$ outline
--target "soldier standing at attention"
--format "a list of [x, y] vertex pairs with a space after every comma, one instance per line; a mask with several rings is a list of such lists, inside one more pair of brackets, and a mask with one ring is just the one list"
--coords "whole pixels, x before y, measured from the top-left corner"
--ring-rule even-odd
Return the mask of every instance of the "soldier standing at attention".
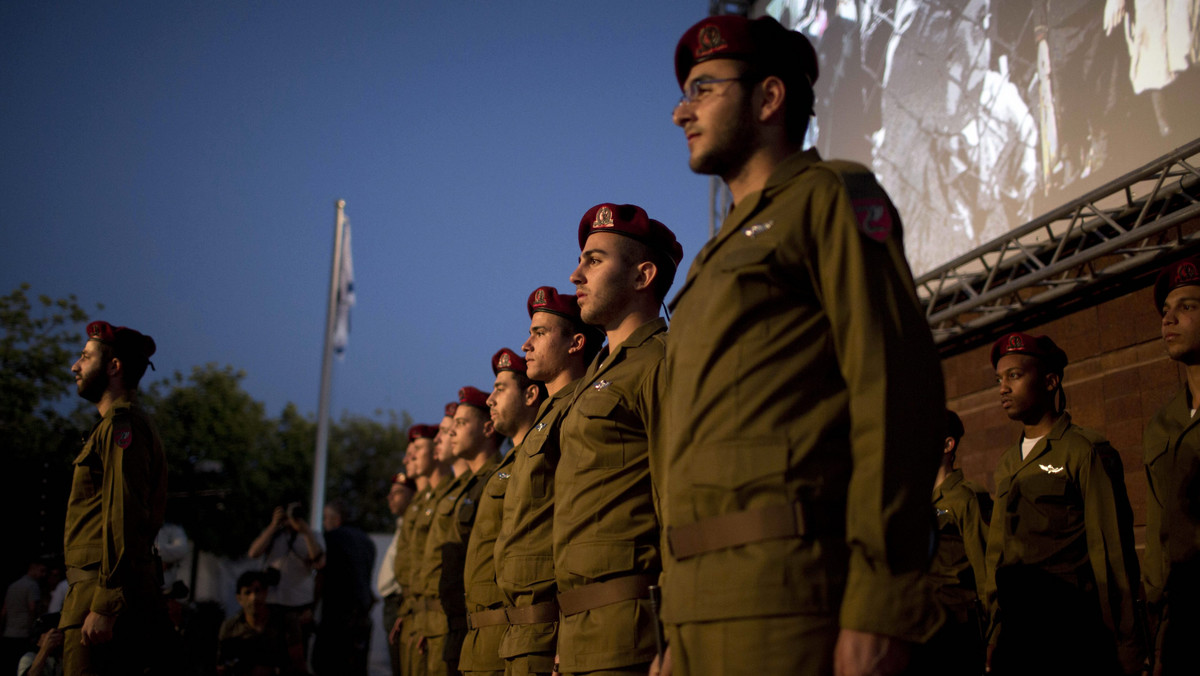
[[986, 561], [988, 605], [992, 613], [990, 669], [1001, 676], [1039, 674], [1136, 674], [1142, 671], [1144, 654], [1135, 602], [1139, 574], [1133, 538], [1132, 518], [1120, 456], [1099, 432], [1074, 425], [1066, 408], [1062, 379], [1068, 357], [1049, 337], [1014, 332], [998, 339], [990, 354], [999, 384], [1000, 402], [1009, 418], [1024, 425], [1020, 442], [1004, 451], [994, 475], [997, 497], [989, 532]]
[[561, 615], [558, 642], [562, 673], [644, 673], [656, 650], [647, 588], [656, 583], [660, 570], [660, 534], [652, 492], [647, 434], [653, 425], [655, 388], [665, 348], [666, 324], [658, 312], [683, 253], [672, 231], [635, 205], [604, 204], [591, 207], [579, 222], [578, 239], [581, 250], [578, 266], [571, 276], [583, 322], [603, 328], [608, 341], [584, 374], [562, 423], [560, 462], [555, 475], [554, 552]]
[[576, 298], [546, 286], [533, 290], [526, 303], [531, 322], [529, 336], [523, 347], [528, 378], [544, 383], [549, 398], [541, 404], [532, 428], [519, 447], [513, 450], [510, 485], [504, 496], [503, 518], [495, 549], [497, 583], [504, 595], [506, 626], [500, 648], [507, 676], [548, 676], [553, 672], [559, 614], [554, 571], [552, 535], [555, 472], [561, 455], [559, 444], [560, 423], [582, 374], [605, 340], [602, 331], [582, 323]]
[[1162, 316], [1161, 329], [1168, 356], [1185, 367], [1186, 383], [1147, 425], [1143, 436], [1144, 460], [1148, 482], [1146, 544], [1143, 572], [1152, 627], [1156, 629], [1156, 674], [1192, 674], [1200, 660], [1200, 570], [1200, 452], [1200, 418], [1194, 414], [1200, 403], [1200, 259], [1188, 258], [1162, 270], [1154, 287], [1154, 301]]
[[818, 74], [816, 55], [808, 39], [768, 18], [717, 16], [702, 20], [684, 33], [675, 52], [675, 72], [683, 95], [672, 116], [686, 135], [691, 170], [722, 177], [735, 203], [716, 236], [699, 252], [676, 299], [661, 402], [664, 420], [654, 453], [666, 471], [659, 481], [665, 536], [663, 611], [670, 647], [663, 671], [687, 674], [893, 674], [903, 669], [911, 643], [929, 639], [941, 615], [930, 596], [914, 592], [930, 560], [932, 536], [929, 502], [943, 438], [944, 397], [940, 364], [905, 261], [899, 215], [869, 169], [854, 163], [822, 160], [814, 150], [802, 150]]
[[[470, 528], [464, 571], [468, 631], [463, 643], [459, 666], [463, 673], [503, 676], [505, 665], [499, 654], [500, 643], [507, 625], [503, 596], [497, 584], [495, 560], [495, 544], [502, 520], [504, 500], [509, 486], [513, 462], [533, 424], [540, 404], [545, 398], [545, 385], [528, 379], [525, 360], [510, 349], [504, 347], [492, 357], [492, 367], [495, 377], [493, 390], [487, 400], [492, 424], [499, 435], [512, 439], [513, 446], [487, 480], [476, 483], [474, 526]], [[460, 509], [460, 517], [469, 517], [468, 506], [464, 504]]]
[[[406, 458], [404, 471], [393, 475], [386, 498], [387, 506], [394, 517], [396, 525], [393, 538], [390, 543], [379, 568], [376, 581], [376, 588], [383, 601], [382, 617], [384, 629], [390, 630], [395, 624], [400, 615], [405, 589], [396, 573], [398, 569], [403, 572], [408, 565], [403, 561], [397, 562], [397, 557], [407, 560], [407, 551], [401, 551], [405, 519], [405, 515], [417, 491], [416, 482], [407, 475], [409, 463]], [[393, 676], [402, 676], [401, 657], [397, 644], [389, 643], [388, 650]]]
[[134, 330], [95, 320], [86, 327], [87, 342], [78, 361], [72, 367], [79, 395], [96, 406], [101, 415], [76, 460], [65, 526], [65, 559], [70, 587], [64, 603], [59, 626], [64, 632], [64, 673], [68, 675], [141, 673], [152, 660], [156, 632], [166, 620], [160, 587], [162, 578], [161, 564], [153, 550], [154, 539], [163, 522], [166, 496], [166, 462], [158, 435], [148, 415], [136, 404], [137, 387], [156, 348], [153, 339]]
[[963, 470], [954, 468], [958, 447], [964, 433], [963, 423], [955, 412], [946, 410], [946, 433], [941, 464], [935, 480], [933, 502], [938, 530], [938, 544], [929, 574], [935, 598], [946, 611], [947, 620], [921, 652], [924, 657], [913, 669], [918, 673], [950, 676], [977, 675], [984, 671], [985, 644], [982, 626], [988, 616], [983, 607], [986, 573], [985, 562], [988, 528], [992, 510], [992, 500], [986, 489], [964, 478]]
[[[432, 425], [413, 425], [409, 430], [409, 444], [406, 453], [406, 461], [417, 484], [418, 492], [407, 510], [400, 548], [404, 556], [398, 556], [395, 563], [396, 578], [406, 594], [399, 615], [389, 633], [389, 642], [398, 645], [402, 671], [405, 676], [425, 676], [425, 658], [416, 645], [420, 639], [420, 618], [423, 601], [416, 588], [418, 570], [432, 518], [433, 493], [436, 487], [449, 483], [451, 474], [448, 468], [436, 461], [435, 441], [439, 436], [439, 427]], [[449, 415], [458, 404], [447, 404]]]

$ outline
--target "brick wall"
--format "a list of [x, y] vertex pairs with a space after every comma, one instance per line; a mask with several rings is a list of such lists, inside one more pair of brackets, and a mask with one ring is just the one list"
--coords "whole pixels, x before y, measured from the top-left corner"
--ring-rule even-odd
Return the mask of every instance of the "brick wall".
[[[1160, 319], [1153, 305], [1150, 288], [1143, 289], [1042, 325], [1019, 327], [1025, 333], [1049, 335], [1066, 353], [1070, 362], [1063, 377], [1068, 409], [1075, 424], [1100, 430], [1121, 453], [1129, 496], [1134, 512], [1138, 545], [1142, 547], [1145, 518], [1146, 481], [1142, 464], [1141, 435], [1145, 424], [1184, 384], [1184, 370], [1166, 357], [1160, 334]], [[990, 363], [990, 344], [943, 360], [949, 407], [961, 416], [965, 430], [958, 458], [966, 476], [994, 492], [993, 472], [1004, 449], [1018, 441], [1021, 431], [1020, 423], [1010, 421], [999, 406], [999, 395]]]

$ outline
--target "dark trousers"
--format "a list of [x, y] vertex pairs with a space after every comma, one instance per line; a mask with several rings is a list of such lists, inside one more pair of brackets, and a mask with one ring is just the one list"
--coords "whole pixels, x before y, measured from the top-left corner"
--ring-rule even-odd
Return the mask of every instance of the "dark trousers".
[[[390, 632], [398, 617], [403, 598], [403, 594], [391, 594], [384, 598], [382, 610], [383, 628], [385, 636]], [[388, 644], [387, 647], [393, 676], [402, 676], [402, 663], [400, 651], [402, 641], [398, 640], [393, 644]]]

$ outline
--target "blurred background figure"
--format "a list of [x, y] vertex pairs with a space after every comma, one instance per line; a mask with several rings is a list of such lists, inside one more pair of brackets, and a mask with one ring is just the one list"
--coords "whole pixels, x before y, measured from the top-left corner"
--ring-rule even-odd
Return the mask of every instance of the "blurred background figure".
[[217, 673], [226, 676], [253, 676], [283, 674], [307, 674], [299, 624], [294, 616], [267, 604], [268, 590], [279, 578], [271, 571], [249, 571], [238, 577], [236, 597], [241, 610], [222, 624], [219, 635]]

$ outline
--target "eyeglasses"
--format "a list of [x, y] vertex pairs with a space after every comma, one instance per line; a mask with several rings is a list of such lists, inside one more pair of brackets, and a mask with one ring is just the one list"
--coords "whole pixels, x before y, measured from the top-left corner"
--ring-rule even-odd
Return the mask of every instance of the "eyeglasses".
[[694, 80], [687, 85], [676, 106], [677, 107], [687, 104], [695, 104], [711, 92], [712, 85], [728, 82], [738, 82], [749, 81], [752, 79], [743, 75], [737, 77], [710, 79], [700, 79]]

